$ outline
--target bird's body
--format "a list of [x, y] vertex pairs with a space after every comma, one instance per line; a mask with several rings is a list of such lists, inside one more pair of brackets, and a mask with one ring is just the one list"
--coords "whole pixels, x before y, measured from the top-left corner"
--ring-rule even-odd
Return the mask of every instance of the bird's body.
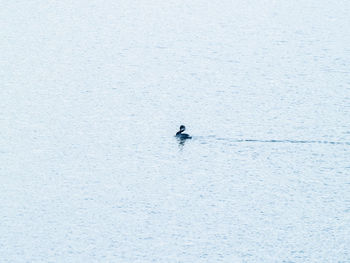
[[183, 133], [185, 130], [186, 129], [184, 125], [181, 125], [180, 128], [180, 130], [176, 133], [175, 137], [177, 137], [179, 139], [183, 140], [187, 139], [191, 139], [193, 138], [189, 135], [185, 133]]

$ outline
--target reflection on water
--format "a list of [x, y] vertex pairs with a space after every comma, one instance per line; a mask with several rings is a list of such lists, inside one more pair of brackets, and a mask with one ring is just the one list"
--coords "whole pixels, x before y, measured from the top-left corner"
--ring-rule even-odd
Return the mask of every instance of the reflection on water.
[[176, 137], [177, 141], [178, 141], [178, 145], [180, 149], [184, 149], [183, 148], [187, 140], [191, 139], [192, 138], [188, 138]]

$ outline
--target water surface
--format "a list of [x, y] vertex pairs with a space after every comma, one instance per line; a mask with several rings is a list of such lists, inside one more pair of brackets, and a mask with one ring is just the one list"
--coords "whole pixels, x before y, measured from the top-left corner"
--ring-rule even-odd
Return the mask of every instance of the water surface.
[[[312, 262], [349, 262], [350, 210], [350, 74], [349, 21], [350, 4], [346, 1], [224, 1], [212, 3], [197, 1], [103, 1], [65, 1], [45, 3], [39, 1], [11, 2], [2, 5], [0, 41], [1, 54], [0, 153], [0, 252], [2, 262]], [[181, 123], [194, 138], [181, 144], [173, 137]]]

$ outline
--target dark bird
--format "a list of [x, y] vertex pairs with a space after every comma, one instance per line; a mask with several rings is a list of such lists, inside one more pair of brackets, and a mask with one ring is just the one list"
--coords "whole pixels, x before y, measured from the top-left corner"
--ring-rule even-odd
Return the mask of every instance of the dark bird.
[[189, 135], [185, 133], [182, 133], [185, 131], [186, 127], [183, 125], [181, 125], [178, 132], [176, 133], [175, 137], [176, 137], [182, 140], [188, 139], [192, 139], [193, 138]]

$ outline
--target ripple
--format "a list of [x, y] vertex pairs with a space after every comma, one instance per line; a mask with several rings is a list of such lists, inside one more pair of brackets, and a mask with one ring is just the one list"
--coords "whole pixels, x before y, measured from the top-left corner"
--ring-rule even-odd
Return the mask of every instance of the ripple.
[[[350, 142], [343, 141], [335, 141], [315, 140], [294, 140], [288, 139], [284, 140], [278, 139], [271, 139], [267, 140], [261, 139], [236, 139], [230, 138], [216, 137], [212, 135], [207, 138], [215, 139], [217, 141], [224, 141], [232, 143], [232, 142], [237, 143], [282, 143], [303, 144], [320, 144], [341, 145], [350, 145]], [[197, 139], [203, 139], [206, 137], [202, 136], [198, 136]]]

